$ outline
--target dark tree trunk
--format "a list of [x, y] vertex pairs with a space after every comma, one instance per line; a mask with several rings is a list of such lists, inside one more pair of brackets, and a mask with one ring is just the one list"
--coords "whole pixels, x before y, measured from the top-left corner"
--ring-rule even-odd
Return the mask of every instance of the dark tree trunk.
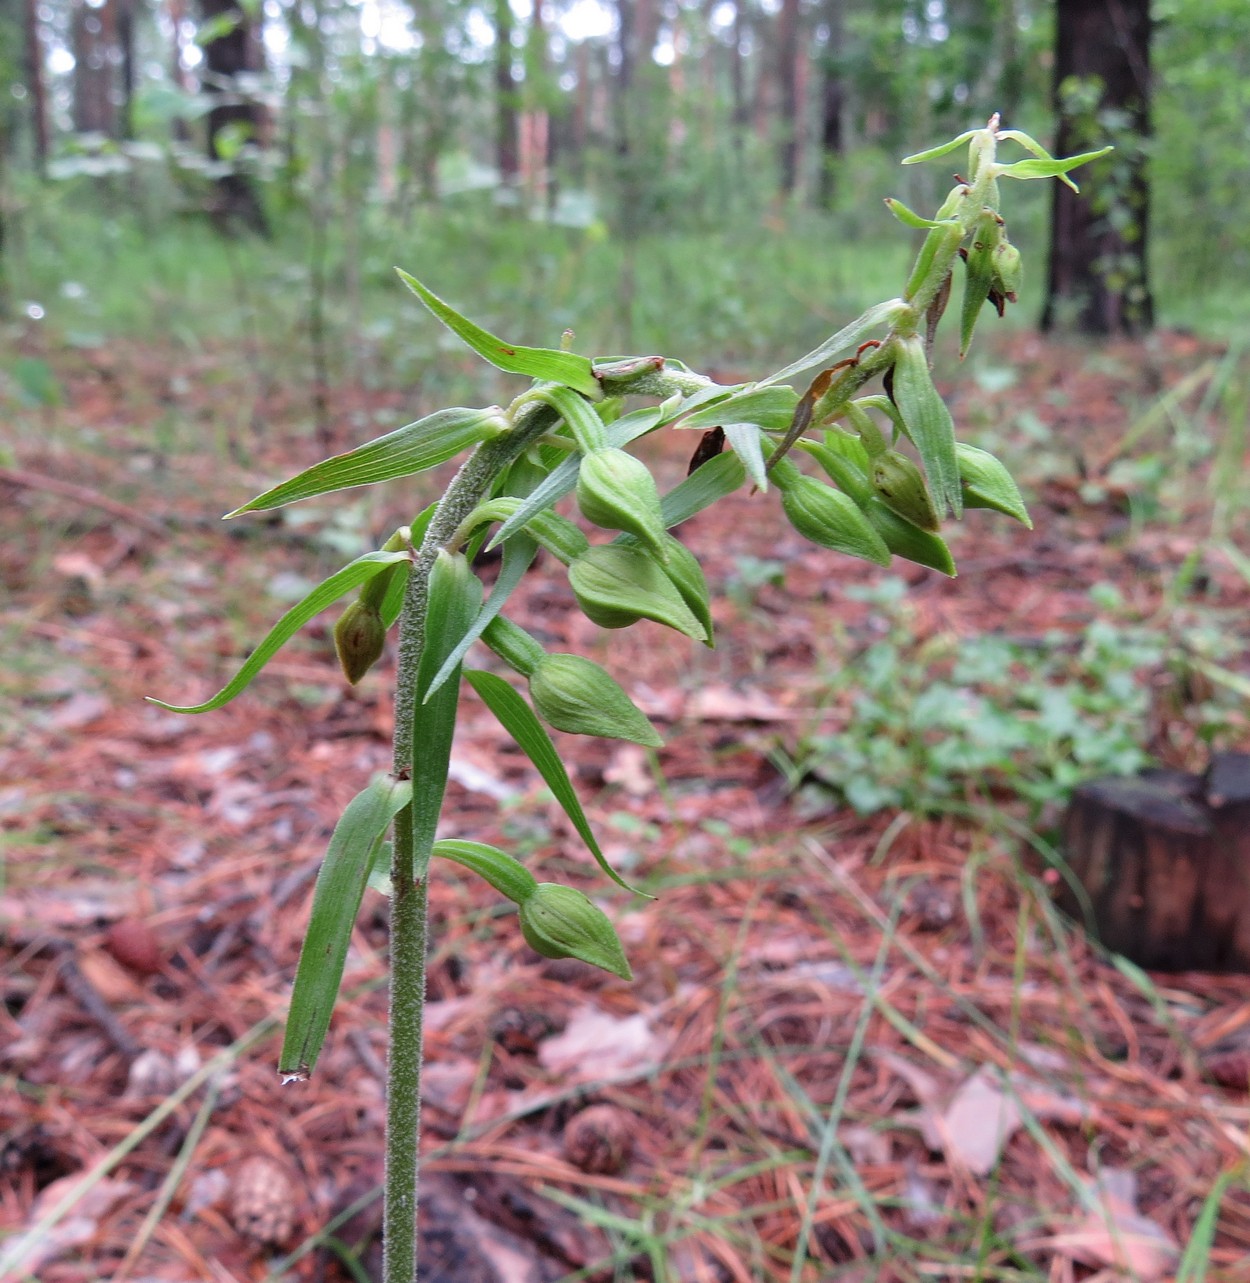
[[117, 7], [116, 28], [120, 59], [120, 72], [121, 76], [119, 114], [119, 132], [121, 137], [127, 139], [133, 138], [133, 103], [136, 84], [135, 53], [135, 19], [138, 0], [115, 0]]
[[251, 178], [237, 163], [237, 156], [224, 154], [221, 144], [224, 132], [231, 126], [243, 126], [252, 142], [258, 141], [263, 123], [260, 106], [240, 92], [239, 75], [263, 71], [263, 52], [258, 25], [230, 0], [200, 0], [201, 19], [207, 22], [228, 16], [236, 19], [232, 27], [205, 45], [202, 84], [205, 91], [217, 97], [218, 104], [209, 111], [207, 122], [207, 150], [210, 161], [226, 161], [231, 167], [217, 181], [217, 198], [214, 215], [226, 230], [242, 226], [263, 235], [269, 235], [268, 221]]
[[734, 150], [740, 156], [749, 119], [749, 110], [746, 92], [743, 44], [745, 36], [745, 20], [743, 11], [746, 0], [736, 0], [730, 40], [731, 131]]
[[114, 90], [114, 64], [116, 45], [116, 0], [107, 0], [97, 8], [79, 0], [72, 10], [71, 29], [72, 50], [75, 61], [73, 80], [72, 121], [74, 129], [81, 133], [98, 133], [110, 138], [117, 135], [117, 106]]
[[24, 58], [26, 82], [31, 101], [30, 109], [31, 113], [34, 158], [37, 172], [41, 178], [45, 176], [49, 152], [49, 134], [43, 49], [38, 14], [38, 0], [25, 0], [24, 8], [25, 44]]
[[777, 36], [777, 95], [778, 103], [780, 188], [784, 195], [792, 195], [798, 187], [801, 128], [798, 55], [799, 51], [799, 0], [782, 0]]
[[832, 205], [836, 192], [837, 170], [844, 152], [843, 117], [846, 96], [844, 79], [839, 60], [843, 55], [845, 38], [844, 20], [844, 0], [824, 0], [823, 15], [826, 32], [821, 71], [821, 139], [818, 195], [820, 203], [825, 206]]
[[1153, 306], [1147, 278], [1148, 191], [1145, 142], [1150, 130], [1149, 0], [1058, 0], [1053, 101], [1060, 121], [1056, 154], [1069, 155], [1112, 141], [1118, 150], [1076, 176], [1082, 190], [1079, 196], [1064, 184], [1054, 184], [1048, 288], [1041, 324], [1044, 330], [1072, 328], [1092, 335], [1139, 334], [1152, 328]]
[[495, 71], [496, 93], [496, 147], [497, 165], [501, 180], [508, 186], [515, 185], [519, 171], [517, 91], [512, 40], [512, 13], [509, 0], [496, 0], [496, 62]]

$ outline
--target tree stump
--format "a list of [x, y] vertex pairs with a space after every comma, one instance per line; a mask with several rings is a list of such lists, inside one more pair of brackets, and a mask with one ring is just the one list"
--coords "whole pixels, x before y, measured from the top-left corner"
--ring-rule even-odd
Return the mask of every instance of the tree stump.
[[1087, 927], [1109, 949], [1146, 968], [1166, 971], [1195, 970], [1250, 972], [1250, 753], [1217, 753], [1203, 776], [1154, 769], [1135, 777], [1097, 780], [1078, 787], [1064, 818], [1062, 845], [1069, 867], [1086, 895], [1063, 883], [1057, 900], [1062, 909]]

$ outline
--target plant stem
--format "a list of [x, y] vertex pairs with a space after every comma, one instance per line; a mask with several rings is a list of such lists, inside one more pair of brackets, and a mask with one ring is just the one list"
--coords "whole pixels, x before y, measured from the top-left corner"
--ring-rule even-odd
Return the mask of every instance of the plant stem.
[[[428, 876], [431, 849], [417, 850], [411, 806], [395, 817], [392, 870], [389, 1042], [386, 1096], [386, 1157], [383, 1240], [383, 1283], [416, 1283], [421, 1081], [427, 940]], [[559, 422], [559, 413], [543, 402], [524, 398], [517, 407], [511, 430], [479, 446], [454, 477], [429, 524], [408, 581], [399, 624], [399, 650], [394, 703], [395, 717], [392, 772], [398, 777], [420, 769], [414, 758], [413, 718], [417, 704], [418, 671], [424, 648], [429, 576], [439, 550], [451, 543], [462, 523], [487, 494], [504, 469]], [[698, 390], [710, 381], [691, 372], [647, 369], [612, 379], [611, 393], [666, 396]]]
[[[395, 817], [392, 876], [389, 1038], [384, 1219], [384, 1283], [416, 1283], [417, 1192], [419, 1168], [420, 1104], [427, 935], [429, 850], [416, 850], [411, 806]], [[511, 431], [480, 446], [454, 477], [430, 523], [409, 578], [400, 620], [400, 642], [396, 682], [393, 772], [397, 776], [414, 772], [413, 720], [417, 696], [417, 675], [424, 646], [429, 574], [440, 549], [447, 544], [464, 518], [485, 496], [498, 475], [535, 440], [554, 426], [557, 415], [546, 405], [536, 402], [523, 408]]]

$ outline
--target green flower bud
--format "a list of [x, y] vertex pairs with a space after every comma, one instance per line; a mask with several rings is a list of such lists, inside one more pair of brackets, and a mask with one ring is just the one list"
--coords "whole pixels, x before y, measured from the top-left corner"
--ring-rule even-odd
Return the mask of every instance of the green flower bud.
[[705, 630], [705, 644], [710, 648], [714, 647], [714, 628], [711, 615], [708, 586], [701, 565], [693, 553], [676, 537], [666, 533], [665, 546], [668, 554], [664, 570], [689, 609]]
[[965, 284], [961, 313], [960, 354], [961, 360], [967, 352], [980, 311], [989, 296], [994, 280], [994, 257], [1003, 235], [1003, 220], [987, 208], [974, 228], [972, 244], [965, 254]]
[[948, 547], [940, 535], [922, 529], [891, 510], [878, 495], [872, 495], [863, 506], [863, 511], [891, 553], [917, 563], [937, 570], [951, 577], [956, 576], [956, 567]]
[[1000, 293], [1010, 302], [1016, 302], [1022, 282], [1022, 261], [1020, 251], [1012, 244], [1004, 236], [995, 248], [992, 261], [993, 283]]
[[382, 655], [385, 647], [386, 628], [379, 609], [375, 606], [358, 599], [346, 608], [334, 627], [334, 640], [337, 656], [349, 684], [356, 685]]
[[546, 958], [575, 958], [600, 968], [626, 980], [632, 979], [632, 973], [616, 933], [608, 917], [582, 893], [572, 888], [553, 883], [541, 883], [519, 906], [519, 917], [522, 934], [532, 949]]
[[922, 473], [915, 463], [905, 455], [891, 450], [875, 457], [873, 461], [872, 481], [875, 491], [889, 508], [908, 521], [924, 530], [938, 531], [940, 524]]
[[1003, 464], [990, 453], [960, 442], [956, 447], [965, 505], [972, 508], [988, 508], [1009, 516], [1032, 530], [1032, 523], [1015, 482]]
[[581, 609], [592, 621], [606, 628], [623, 628], [643, 617], [665, 625], [700, 641], [708, 639], [706, 629], [691, 611], [661, 565], [640, 546], [612, 544], [593, 547], [569, 566], [569, 581]]
[[658, 491], [650, 470], [639, 460], [621, 449], [605, 448], [584, 455], [580, 465], [576, 491], [579, 508], [588, 521], [603, 528], [631, 533], [647, 545], [661, 561], [667, 556], [664, 542], [665, 528]]
[[827, 485], [802, 473], [785, 479], [782, 495], [783, 509], [792, 526], [804, 537], [817, 544], [883, 565], [889, 565], [890, 556], [887, 546], [851, 498]]
[[551, 726], [566, 732], [627, 740], [650, 747], [660, 747], [663, 741], [647, 718], [606, 670], [589, 659], [571, 654], [558, 653], [544, 656], [530, 677], [529, 689], [535, 708]]

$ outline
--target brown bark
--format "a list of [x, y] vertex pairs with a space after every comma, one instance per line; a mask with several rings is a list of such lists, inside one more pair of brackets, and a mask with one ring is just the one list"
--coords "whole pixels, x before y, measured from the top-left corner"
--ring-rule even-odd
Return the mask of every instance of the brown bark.
[[96, 9], [81, 0], [73, 8], [71, 20], [71, 44], [75, 61], [72, 98], [72, 119], [74, 130], [83, 133], [96, 133], [115, 138], [117, 131], [117, 98], [115, 92], [115, 70], [118, 57], [116, 34], [116, 0], [107, 0]]
[[30, 96], [34, 160], [39, 177], [45, 176], [50, 149], [43, 47], [39, 21], [37, 0], [25, 0], [24, 8], [25, 46], [24, 56], [26, 84]]
[[[1217, 754], [1205, 778], [1157, 770], [1137, 778], [1096, 781], [1078, 788], [1065, 817], [1063, 847], [1070, 869], [1087, 895], [1093, 927], [1104, 946], [1143, 966], [1163, 970], [1192, 969], [1250, 971], [1250, 754]], [[1071, 887], [1064, 887], [1059, 896], [1061, 907], [1082, 921], [1085, 907]]]
[[206, 22], [226, 16], [235, 17], [232, 27], [204, 46], [204, 70], [201, 79], [204, 91], [217, 97], [218, 102], [207, 115], [207, 150], [210, 161], [226, 160], [232, 167], [217, 180], [217, 198], [214, 213], [221, 225], [229, 230], [241, 226], [263, 235], [268, 235], [268, 223], [252, 180], [230, 157], [224, 155], [220, 144], [224, 133], [229, 126], [243, 125], [253, 140], [259, 140], [264, 122], [260, 107], [241, 93], [239, 79], [241, 75], [263, 71], [264, 60], [259, 28], [232, 0], [200, 0], [201, 17]]
[[783, 195], [791, 195], [797, 190], [802, 127], [799, 64], [799, 0], [782, 0], [777, 32], [777, 85], [780, 186]]
[[[1153, 325], [1153, 307], [1147, 273], [1148, 189], [1144, 140], [1150, 133], [1149, 0], [1057, 0], [1054, 100], [1060, 123], [1056, 152], [1061, 156], [1088, 150], [1111, 140], [1118, 151], [1075, 176], [1082, 189], [1079, 195], [1059, 182], [1053, 186], [1050, 258], [1047, 297], [1041, 320], [1042, 329], [1070, 328], [1093, 335], [1140, 334]], [[1093, 110], [1073, 93], [1083, 81], [1097, 97]], [[1110, 113], [1122, 114], [1129, 124], [1108, 140]]]
[[512, 14], [509, 0], [496, 0], [495, 11], [496, 60], [495, 65], [496, 107], [496, 160], [501, 180], [507, 185], [515, 185], [519, 172], [519, 140], [517, 99], [518, 87], [514, 64]]
[[843, 117], [846, 102], [845, 83], [838, 60], [842, 56], [845, 38], [844, 15], [844, 0], [824, 0], [823, 15], [826, 33], [821, 72], [821, 90], [820, 113], [821, 120], [820, 165], [818, 192], [820, 203], [825, 206], [831, 205], [836, 195], [837, 173], [844, 152]]

